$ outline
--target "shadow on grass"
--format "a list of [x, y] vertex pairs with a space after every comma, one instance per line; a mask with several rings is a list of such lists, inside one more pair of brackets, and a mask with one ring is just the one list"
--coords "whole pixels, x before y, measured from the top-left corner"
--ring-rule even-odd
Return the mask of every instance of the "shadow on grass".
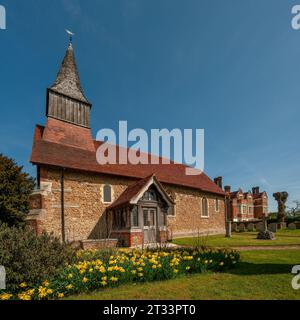
[[290, 274], [294, 264], [258, 264], [246, 262], [241, 262], [235, 267], [237, 268], [226, 271], [226, 273], [237, 275], [259, 275], [266, 274], [264, 275], [271, 274]]

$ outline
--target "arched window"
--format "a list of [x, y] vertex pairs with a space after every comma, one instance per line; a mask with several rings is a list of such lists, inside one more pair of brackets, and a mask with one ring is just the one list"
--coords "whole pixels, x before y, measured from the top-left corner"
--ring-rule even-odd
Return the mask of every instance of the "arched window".
[[110, 185], [104, 185], [103, 188], [103, 202], [106, 203], [111, 203], [112, 201], [112, 189]]
[[208, 206], [208, 201], [206, 197], [205, 196], [202, 200], [202, 217], [209, 217]]

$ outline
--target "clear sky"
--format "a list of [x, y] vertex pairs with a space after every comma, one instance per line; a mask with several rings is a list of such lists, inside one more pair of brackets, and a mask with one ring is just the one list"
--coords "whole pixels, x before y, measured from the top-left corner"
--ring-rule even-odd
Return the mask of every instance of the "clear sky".
[[205, 171], [211, 178], [222, 175], [226, 184], [246, 190], [258, 185], [269, 193], [271, 211], [275, 206], [272, 195], [275, 191], [289, 191], [291, 200], [300, 199], [300, 150], [299, 146], [300, 100], [300, 32], [291, 28], [291, 7], [300, 1], [276, 0], [112, 0], [58, 0], [40, 1], [0, 0], [7, 10], [7, 30], [0, 32], [0, 152], [16, 159], [31, 175], [35, 172], [29, 160], [35, 123], [45, 124], [45, 110], [46, 88], [53, 83], [67, 45], [67, 37], [63, 29], [68, 28], [76, 33], [74, 44], [82, 84], [89, 99], [93, 104], [92, 123], [94, 137], [100, 128], [116, 128], [119, 120], [128, 120], [130, 128], [169, 128], [204, 128], [206, 136]]

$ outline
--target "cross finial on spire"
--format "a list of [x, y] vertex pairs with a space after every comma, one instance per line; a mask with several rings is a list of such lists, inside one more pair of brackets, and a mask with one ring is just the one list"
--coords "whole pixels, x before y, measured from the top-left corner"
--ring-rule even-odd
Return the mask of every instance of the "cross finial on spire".
[[75, 34], [67, 29], [66, 30], [66, 31], [69, 36], [69, 43], [72, 44], [73, 38], [73, 37]]

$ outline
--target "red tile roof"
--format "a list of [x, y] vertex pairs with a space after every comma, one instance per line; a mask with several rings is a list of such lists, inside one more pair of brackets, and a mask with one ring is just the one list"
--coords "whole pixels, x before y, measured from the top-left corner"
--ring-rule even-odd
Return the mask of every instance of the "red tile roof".
[[[31, 162], [36, 165], [45, 165], [61, 167], [89, 172], [107, 174], [142, 179], [154, 174], [159, 182], [169, 184], [188, 187], [203, 191], [221, 195], [225, 195], [224, 191], [215, 184], [206, 174], [202, 173], [198, 175], [186, 175], [186, 170], [188, 167], [182, 164], [173, 163], [169, 164], [143, 164], [135, 165], [129, 164], [125, 165], [121, 164], [114, 164], [100, 165], [96, 159], [96, 151], [94, 152], [58, 143], [43, 140], [44, 127], [37, 125], [34, 136], [34, 141], [31, 158]], [[101, 142], [95, 142], [95, 147], [100, 146]]]

